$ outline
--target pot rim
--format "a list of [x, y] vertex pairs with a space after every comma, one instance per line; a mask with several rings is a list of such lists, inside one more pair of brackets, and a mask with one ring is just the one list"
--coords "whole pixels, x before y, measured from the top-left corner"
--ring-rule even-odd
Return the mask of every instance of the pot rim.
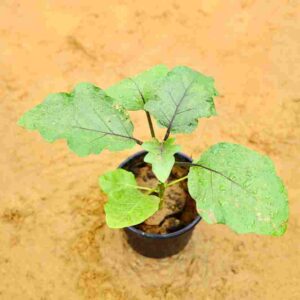
[[[147, 238], [156, 239], [163, 239], [174, 238], [183, 234], [193, 229], [200, 221], [202, 219], [200, 215], [198, 215], [193, 221], [186, 226], [174, 232], [165, 234], [161, 234], [147, 233], [141, 230], [136, 228], [133, 226], [125, 227], [124, 230], [128, 230], [133, 232], [139, 235]], [[122, 168], [131, 160], [143, 154], [147, 153], [147, 151], [143, 150], [139, 151], [134, 154], [130, 156], [119, 165], [118, 168]], [[185, 154], [180, 152], [175, 153], [183, 157], [192, 163], [192, 159]]]

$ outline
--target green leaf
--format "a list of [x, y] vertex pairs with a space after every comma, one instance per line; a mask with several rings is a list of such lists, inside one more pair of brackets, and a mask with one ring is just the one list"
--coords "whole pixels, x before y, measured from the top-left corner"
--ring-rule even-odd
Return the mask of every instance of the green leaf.
[[127, 78], [110, 87], [106, 89], [106, 93], [120, 103], [124, 107], [129, 110], [143, 110], [146, 102], [154, 98], [155, 91], [161, 79], [165, 77], [169, 69], [164, 65], [158, 65], [148, 70], [143, 72], [132, 78]]
[[103, 191], [108, 195], [113, 193], [117, 191], [120, 191], [128, 189], [137, 189], [138, 187], [133, 173], [127, 171], [123, 169], [118, 169], [107, 173], [103, 175], [99, 178], [99, 183]]
[[128, 115], [125, 111], [100, 89], [89, 83], [81, 83], [76, 86], [71, 94], [65, 93], [52, 94], [47, 97], [45, 101], [27, 112], [20, 118], [18, 124], [30, 130], [38, 130], [47, 141], [52, 142], [58, 139], [66, 139], [70, 149], [80, 156], [86, 156], [93, 153], [98, 154], [105, 148], [110, 150], [115, 151], [131, 148], [136, 144], [137, 140], [132, 137], [133, 127]]
[[144, 194], [139, 190], [134, 177], [132, 173], [122, 169], [117, 169], [117, 170], [106, 173], [99, 178], [99, 183], [102, 189], [109, 197], [108, 201], [105, 205], [106, 220], [107, 224], [110, 228], [122, 228], [139, 224], [141, 223], [151, 216], [158, 210], [160, 201], [158, 197], [155, 196]]
[[175, 138], [170, 138], [164, 142], [160, 142], [156, 139], [142, 143], [142, 148], [149, 152], [145, 157], [144, 161], [152, 165], [152, 170], [156, 176], [161, 182], [165, 182], [168, 178], [175, 162], [174, 154], [180, 150], [180, 146], [174, 144]]
[[109, 196], [109, 200], [105, 207], [106, 220], [107, 224], [110, 228], [122, 228], [136, 225], [141, 223], [147, 219], [151, 216], [158, 210], [159, 202], [159, 197], [146, 195], [137, 190], [125, 190], [123, 191], [116, 192]]
[[216, 115], [213, 97], [217, 95], [217, 91], [214, 87], [214, 80], [210, 77], [208, 77], [187, 67], [180, 66], [174, 68], [162, 81], [156, 92], [156, 98], [147, 102], [144, 108], [148, 111], [156, 118], [160, 126], [168, 128], [166, 139], [170, 133], [190, 133], [195, 129], [198, 123], [198, 118]]
[[281, 235], [286, 231], [288, 216], [288, 202], [286, 190], [281, 180], [277, 175], [272, 161], [267, 157], [240, 145], [227, 143], [220, 143], [213, 146], [206, 151], [196, 163], [204, 167], [192, 167], [188, 176], [188, 188], [191, 195], [196, 201], [199, 214], [209, 223], [218, 223], [225, 224], [238, 233], [248, 233], [267, 234], [277, 236]]

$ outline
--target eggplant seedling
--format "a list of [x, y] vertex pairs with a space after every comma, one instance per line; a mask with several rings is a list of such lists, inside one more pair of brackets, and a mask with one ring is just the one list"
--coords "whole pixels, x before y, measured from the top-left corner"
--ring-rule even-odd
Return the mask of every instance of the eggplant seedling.
[[[286, 231], [288, 216], [288, 204], [287, 193], [282, 181], [276, 174], [275, 168], [270, 158], [238, 144], [222, 142], [212, 146], [192, 162], [176, 161], [176, 154], [181, 150], [173, 135], [180, 133], [188, 134], [196, 130], [199, 118], [206, 118], [216, 115], [214, 99], [218, 94], [213, 79], [185, 66], [178, 66], [170, 70], [165, 65], [158, 65], [134, 77], [125, 79], [105, 90], [101, 89], [90, 83], [79, 83], [71, 93], [50, 94], [43, 102], [27, 112], [20, 119], [18, 124], [30, 130], [38, 130], [44, 139], [50, 142], [60, 139], [65, 139], [70, 149], [81, 157], [93, 154], [98, 154], [103, 150], [119, 151], [139, 145], [145, 150], [144, 165], [151, 166], [152, 178], [152, 185], [139, 184], [134, 173], [123, 169], [117, 169], [101, 176], [99, 182], [102, 189], [108, 196], [105, 210], [107, 225], [112, 228], [122, 228], [142, 224], [165, 208], [165, 195], [170, 188], [185, 182], [189, 194], [195, 202], [198, 214], [207, 222], [225, 224], [238, 233], [253, 233], [280, 236]], [[136, 111], [141, 110], [145, 112], [151, 136], [146, 142], [133, 135], [134, 128], [127, 111]], [[170, 175], [175, 166], [187, 168], [187, 174], [172, 181]], [[155, 135], [152, 119], [157, 120], [158, 126], [166, 129], [163, 139], [159, 140]]]

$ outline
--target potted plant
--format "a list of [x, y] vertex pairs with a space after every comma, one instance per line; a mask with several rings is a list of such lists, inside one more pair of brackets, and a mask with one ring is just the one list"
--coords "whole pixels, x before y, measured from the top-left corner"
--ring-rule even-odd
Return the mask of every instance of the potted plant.
[[[43, 102], [27, 112], [20, 118], [19, 125], [31, 130], [38, 130], [47, 141], [52, 142], [58, 139], [66, 139], [69, 148], [80, 156], [98, 154], [104, 149], [115, 151], [132, 148], [137, 144], [144, 150], [128, 158], [116, 169], [101, 176], [99, 182], [102, 189], [108, 196], [108, 200], [104, 207], [107, 224], [110, 228], [124, 228], [129, 243], [137, 252], [150, 257], [166, 257], [179, 252], [187, 243], [194, 228], [201, 218], [206, 222], [225, 224], [238, 233], [252, 233], [279, 236], [286, 231], [288, 216], [288, 203], [286, 190], [281, 180], [277, 175], [272, 161], [266, 156], [237, 144], [223, 142], [212, 146], [193, 161], [181, 152], [172, 134], [183, 133], [191, 133], [197, 126], [199, 118], [215, 116], [214, 98], [217, 94], [213, 79], [185, 66], [179, 66], [169, 70], [165, 65], [158, 65], [132, 78], [125, 79], [105, 90], [99, 88], [89, 83], [79, 83], [71, 93], [50, 94]], [[133, 135], [133, 126], [127, 111], [144, 110], [152, 137], [147, 141], [142, 141]], [[166, 132], [162, 141], [156, 138], [151, 117], [155, 118], [160, 127], [166, 128]]]

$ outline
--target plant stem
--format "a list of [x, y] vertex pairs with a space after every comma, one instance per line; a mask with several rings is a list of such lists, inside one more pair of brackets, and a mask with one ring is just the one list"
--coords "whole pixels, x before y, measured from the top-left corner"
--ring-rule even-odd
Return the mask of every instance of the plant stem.
[[166, 183], [166, 187], [168, 187], [176, 184], [182, 181], [187, 179], [188, 177], [188, 175], [187, 175], [183, 177], [182, 177], [171, 182], [167, 184]]
[[158, 191], [160, 200], [159, 207], [160, 208], [162, 208], [163, 204], [163, 198], [164, 192], [166, 187], [164, 183], [160, 183], [158, 186]]

